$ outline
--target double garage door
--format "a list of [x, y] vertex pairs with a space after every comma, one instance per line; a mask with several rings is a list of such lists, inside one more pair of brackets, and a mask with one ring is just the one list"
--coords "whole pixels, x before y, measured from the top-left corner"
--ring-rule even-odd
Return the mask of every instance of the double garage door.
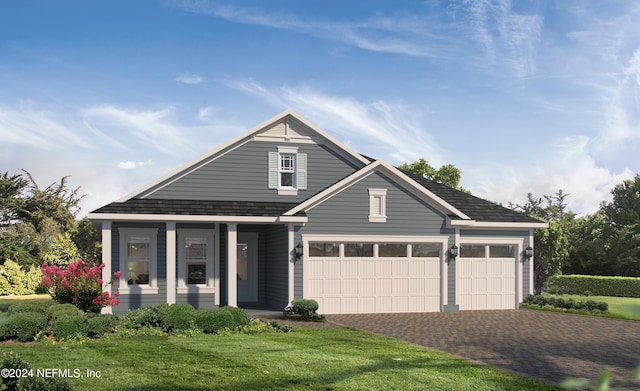
[[318, 301], [320, 307], [319, 311], [326, 314], [351, 313], [433, 312], [441, 311], [441, 260], [444, 249], [444, 243], [371, 243], [353, 242], [347, 243], [324, 241], [311, 241], [304, 244], [306, 252], [304, 271], [304, 297], [312, 298]]

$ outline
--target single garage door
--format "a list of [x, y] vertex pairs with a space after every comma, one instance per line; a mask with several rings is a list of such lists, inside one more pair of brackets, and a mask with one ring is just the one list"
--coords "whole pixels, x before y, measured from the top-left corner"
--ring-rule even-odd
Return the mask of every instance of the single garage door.
[[495, 245], [473, 244], [461, 244], [457, 268], [457, 282], [456, 287], [460, 310], [507, 309], [512, 309], [516, 308], [517, 271], [516, 267], [517, 263], [516, 254], [517, 245]]
[[441, 306], [440, 270], [442, 243], [342, 243], [310, 241], [304, 267], [304, 296], [319, 301], [319, 312], [326, 314], [355, 313], [428, 312], [438, 312]]

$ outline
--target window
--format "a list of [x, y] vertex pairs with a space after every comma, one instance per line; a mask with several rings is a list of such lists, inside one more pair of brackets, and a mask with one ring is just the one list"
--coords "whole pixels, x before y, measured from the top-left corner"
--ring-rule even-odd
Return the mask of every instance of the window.
[[120, 270], [125, 278], [121, 278], [119, 284], [120, 292], [126, 294], [131, 289], [135, 289], [141, 293], [147, 293], [154, 294], [158, 291], [156, 278], [157, 262], [156, 256], [157, 252], [157, 228], [119, 228], [120, 242]]
[[359, 243], [346, 243], [344, 246], [344, 253], [345, 257], [373, 257], [373, 244]]
[[486, 256], [485, 253], [485, 245], [469, 245], [465, 244], [460, 246], [460, 256], [463, 257], [479, 258], [483, 258]]
[[437, 243], [423, 243], [421, 244], [412, 244], [412, 257], [435, 257], [440, 258], [441, 244]]
[[177, 229], [178, 241], [178, 280], [177, 293], [186, 293], [190, 292], [205, 293], [213, 293], [215, 289], [214, 284], [214, 242], [215, 230], [207, 229]]
[[269, 152], [268, 161], [268, 185], [269, 189], [277, 189], [279, 195], [297, 195], [298, 190], [307, 190], [307, 154], [298, 152], [298, 147], [284, 147], [280, 146], [277, 152]]
[[407, 245], [400, 243], [382, 243], [378, 245], [379, 257], [407, 257]]
[[494, 258], [515, 258], [515, 245], [489, 245], [489, 257]]
[[316, 257], [339, 257], [339, 244], [337, 243], [309, 242], [309, 256]]
[[387, 189], [368, 189], [369, 195], [369, 204], [370, 208], [369, 215], [369, 222], [386, 222], [387, 217], [386, 214], [386, 199]]

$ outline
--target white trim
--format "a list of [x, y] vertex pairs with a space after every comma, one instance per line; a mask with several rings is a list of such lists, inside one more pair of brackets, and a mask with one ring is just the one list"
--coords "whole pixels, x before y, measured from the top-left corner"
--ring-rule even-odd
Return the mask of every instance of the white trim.
[[[216, 289], [215, 274], [216, 276], [215, 259], [215, 253], [216, 249], [215, 244], [216, 231], [211, 229], [201, 228], [191, 228], [187, 229], [178, 229], [178, 265], [177, 288], [176, 290], [178, 294], [195, 293], [215, 293]], [[206, 273], [205, 280], [205, 284], [190, 285], [186, 283], [186, 267], [188, 263], [186, 260], [185, 239], [189, 236], [205, 237], [206, 250], [205, 267]]]
[[220, 304], [220, 287], [221, 283], [220, 268], [220, 243], [219, 225], [217, 222], [214, 227], [214, 296], [214, 305], [219, 306]]
[[[139, 188], [115, 201], [118, 202], [124, 202], [130, 199], [138, 196], [144, 198], [193, 171], [217, 159], [221, 156], [235, 149], [249, 141], [259, 133], [275, 123], [284, 119], [289, 116], [301, 123], [345, 153], [352, 160], [360, 162], [366, 165], [371, 162], [347, 146], [326, 133], [292, 110], [288, 109], [263, 122], [225, 143], [173, 170], [154, 181]], [[279, 141], [288, 141], [280, 139]]]
[[[288, 227], [288, 248], [289, 252], [288, 261], [288, 303], [295, 299], [295, 295], [294, 284], [295, 273], [294, 266], [296, 261], [295, 254], [295, 225], [291, 224]], [[301, 261], [303, 261], [305, 252], [303, 248], [303, 253]]]
[[[369, 199], [369, 222], [386, 222], [387, 218], [386, 211], [386, 201], [387, 189], [377, 189], [371, 188], [368, 189]], [[376, 214], [375, 207], [376, 203], [379, 204], [379, 212]]]
[[281, 154], [292, 154], [294, 155], [298, 153], [298, 147], [296, 146], [278, 146], [277, 149], [278, 153]]
[[535, 292], [534, 281], [534, 264], [535, 256], [534, 235], [534, 231], [535, 230], [531, 229], [529, 235], [529, 240], [528, 245], [531, 246], [532, 250], [532, 256], [529, 260], [529, 294], [533, 294]]
[[302, 234], [302, 241], [310, 241], [340, 242], [349, 243], [353, 242], [374, 243], [417, 243], [444, 242], [448, 242], [448, 236], [419, 236], [397, 235], [334, 235], [312, 234]]
[[433, 203], [436, 208], [446, 215], [452, 213], [463, 219], [469, 219], [469, 217], [426, 188], [422, 186], [404, 174], [396, 168], [381, 160], [376, 161], [350, 175], [326, 189], [315, 195], [283, 214], [286, 216], [291, 216], [301, 211], [309, 210], [329, 199], [344, 190], [377, 171], [380, 171], [393, 178], [406, 189], [420, 198], [425, 199]]
[[237, 228], [237, 224], [233, 223], [229, 223], [227, 226], [227, 305], [230, 306], [237, 307], [237, 234], [238, 236]]
[[176, 223], [168, 221], [166, 223], [166, 297], [167, 304], [176, 304]]
[[[102, 271], [102, 281], [107, 282], [112, 281], [112, 253], [111, 249], [112, 241], [112, 232], [111, 221], [102, 221], [101, 231], [103, 247], [102, 250], [102, 263], [104, 267]], [[102, 308], [101, 313], [112, 313], [112, 306]], [[103, 287], [103, 291], [111, 294], [112, 285], [107, 285]]]
[[[120, 294], [158, 294], [157, 275], [157, 238], [158, 228], [130, 228], [124, 227], [119, 229], [120, 242], [119, 240], [120, 269], [122, 276], [119, 282], [119, 290]], [[128, 260], [127, 251], [128, 237], [132, 236], [149, 237], [149, 284], [141, 285], [128, 285]]]
[[103, 220], [122, 221], [139, 221], [154, 222], [171, 220], [177, 222], [194, 222], [239, 223], [297, 223], [302, 224], [308, 221], [307, 216], [294, 216], [288, 215], [284, 216], [231, 216], [209, 215], [174, 215], [152, 214], [130, 214], [108, 213], [89, 213], [88, 218], [92, 220], [105, 221]]
[[521, 228], [527, 229], [536, 228], [544, 228], [548, 227], [548, 223], [541, 222], [537, 223], [529, 222], [485, 222], [473, 220], [453, 220], [447, 217], [447, 227], [478, 228], [514, 229]]

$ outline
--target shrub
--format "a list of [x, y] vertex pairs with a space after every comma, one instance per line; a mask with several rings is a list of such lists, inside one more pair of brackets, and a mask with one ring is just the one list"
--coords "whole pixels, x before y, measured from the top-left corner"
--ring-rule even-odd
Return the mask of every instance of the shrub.
[[106, 334], [113, 332], [118, 325], [119, 319], [116, 315], [112, 314], [91, 314], [87, 316], [86, 323], [86, 328], [88, 337], [99, 338]]
[[[80, 260], [69, 264], [66, 269], [62, 269], [58, 266], [49, 267], [45, 261], [42, 266], [42, 285], [48, 287], [54, 300], [59, 303], [70, 303], [76, 306], [83, 311], [90, 312], [99, 313], [101, 309], [105, 307], [119, 304], [116, 292], [113, 296], [108, 292], [103, 292], [103, 282], [101, 275], [104, 264], [97, 266], [92, 266]], [[121, 276], [119, 271], [114, 274], [114, 280], [106, 284], [108, 285]]]
[[46, 314], [46, 310], [53, 302], [49, 300], [44, 301], [23, 301], [11, 304], [8, 309], [8, 314], [14, 314], [26, 312], [37, 312], [42, 314]]
[[218, 309], [214, 310], [208, 309], [200, 309], [196, 311], [194, 324], [205, 333], [216, 333], [226, 328], [233, 329], [235, 324], [235, 322], [231, 312]]
[[640, 278], [634, 277], [616, 277], [598, 276], [576, 275], [559, 275], [550, 278], [548, 282], [549, 287], [547, 292], [555, 294], [573, 294], [603, 296], [630, 297], [640, 297]]
[[303, 320], [307, 320], [320, 321], [324, 320], [324, 316], [317, 313], [319, 306], [316, 300], [310, 299], [294, 299], [285, 309], [285, 313], [289, 316], [294, 317], [298, 317]]
[[23, 295], [36, 293], [36, 289], [39, 287], [42, 276], [42, 272], [34, 266], [30, 266], [29, 270], [25, 270], [17, 263], [7, 259], [4, 264], [0, 266], [0, 295]]
[[23, 360], [16, 353], [11, 352], [3, 354], [2, 368], [15, 369], [19, 370], [26, 376], [16, 377], [0, 377], [0, 384], [4, 385], [3, 389], [11, 391], [15, 390], [26, 391], [39, 391], [43, 390], [54, 391], [67, 391], [72, 389], [67, 380], [59, 377], [46, 378], [34, 376], [33, 370], [31, 364]]
[[169, 306], [166, 319], [165, 320], [165, 326], [167, 331], [176, 330], [184, 330], [189, 329], [195, 320], [196, 316], [196, 311], [194, 307], [188, 304], [173, 304]]
[[44, 330], [47, 325], [47, 320], [45, 315], [39, 312], [22, 312], [11, 315], [9, 318], [4, 324], [0, 326], [0, 339], [15, 339], [24, 342], [33, 340], [38, 332]]
[[565, 300], [562, 298], [550, 297], [538, 295], [528, 295], [523, 299], [523, 304], [528, 305], [535, 305], [541, 307], [550, 306], [556, 308], [575, 310], [598, 311], [604, 312], [608, 311], [608, 303], [604, 302], [598, 302], [591, 300], [585, 302], [581, 301], [576, 301], [572, 299]]
[[87, 322], [83, 315], [69, 315], [67, 316], [60, 317], [51, 322], [51, 332], [54, 338], [59, 340], [77, 337], [87, 337]]
[[149, 327], [166, 328], [166, 319], [168, 314], [169, 304], [157, 304], [152, 306], [133, 309], [127, 312], [120, 320], [120, 324], [123, 328], [134, 329], [138, 329], [144, 327]]
[[78, 308], [71, 304], [66, 303], [64, 304], [54, 304], [49, 306], [46, 310], [46, 314], [50, 320], [54, 320], [62, 316], [75, 315], [81, 315], [82, 313]]
[[250, 321], [250, 318], [247, 312], [243, 309], [237, 307], [225, 306], [217, 310], [220, 311], [226, 312], [230, 314], [233, 320], [233, 327], [238, 327], [248, 325]]

